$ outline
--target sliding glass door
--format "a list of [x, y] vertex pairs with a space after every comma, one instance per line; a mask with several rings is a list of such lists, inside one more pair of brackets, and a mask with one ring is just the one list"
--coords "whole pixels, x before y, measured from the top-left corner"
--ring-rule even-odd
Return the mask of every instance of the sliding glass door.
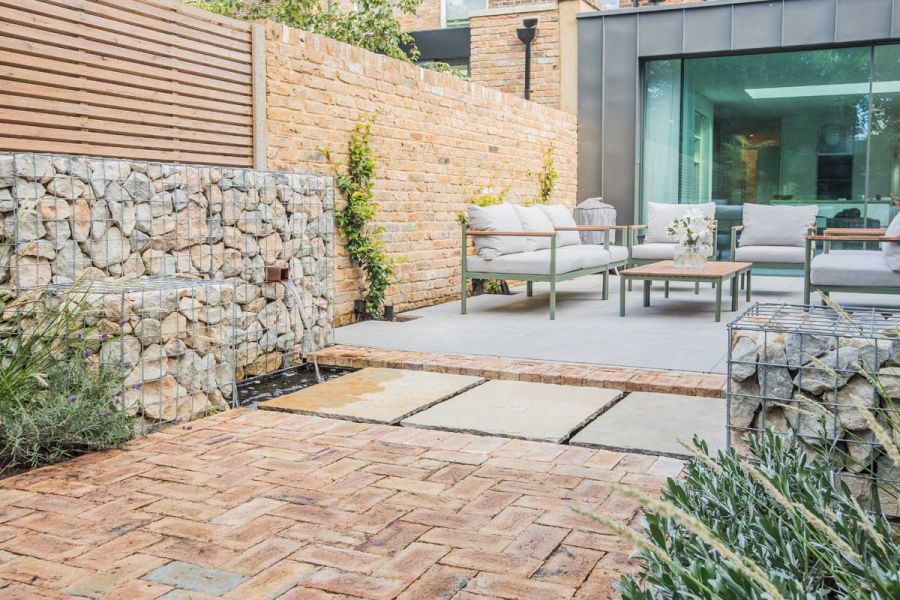
[[693, 203], [713, 201], [720, 205], [720, 218], [739, 222], [742, 203], [819, 205], [819, 227], [885, 227], [893, 212], [894, 200], [900, 197], [900, 45], [650, 61], [644, 64], [643, 129], [641, 151], [641, 215], [649, 202]]

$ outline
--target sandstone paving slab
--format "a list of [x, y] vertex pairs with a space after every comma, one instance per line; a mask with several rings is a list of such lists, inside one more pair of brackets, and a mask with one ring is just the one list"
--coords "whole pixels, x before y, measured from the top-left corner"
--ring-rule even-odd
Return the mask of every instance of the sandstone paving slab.
[[460, 432], [495, 435], [539, 441], [562, 443], [574, 432], [622, 398], [622, 391], [600, 388], [568, 386], [517, 381], [490, 381], [402, 421], [401, 425]]
[[259, 404], [259, 409], [274, 410], [345, 419], [359, 422], [396, 424], [405, 418], [483, 383], [485, 379], [478, 377], [410, 370], [369, 367], [332, 380]]
[[679, 439], [689, 443], [695, 433], [705, 439], [712, 454], [725, 447], [726, 404], [724, 399], [644, 392], [634, 392], [624, 398], [608, 411], [589, 424], [571, 439], [570, 444], [612, 450], [679, 457], [687, 457], [687, 451], [678, 443]]

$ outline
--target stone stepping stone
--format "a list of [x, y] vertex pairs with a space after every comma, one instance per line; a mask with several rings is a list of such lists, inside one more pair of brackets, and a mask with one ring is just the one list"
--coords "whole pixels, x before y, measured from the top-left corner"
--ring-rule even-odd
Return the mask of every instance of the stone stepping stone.
[[405, 418], [457, 394], [480, 384], [486, 380], [478, 377], [409, 370], [369, 367], [259, 404], [259, 409], [281, 411], [371, 423], [396, 424]]
[[[178, 561], [174, 561], [152, 571], [143, 577], [145, 579], [173, 586], [180, 590], [187, 590], [213, 596], [219, 596], [227, 593], [249, 578], [236, 573], [219, 569]], [[191, 596], [187, 593], [185, 599]]]
[[635, 392], [630, 394], [575, 435], [569, 443], [573, 445], [627, 452], [669, 456], [682, 458], [690, 455], [678, 442], [679, 438], [690, 445], [694, 433], [698, 433], [706, 441], [712, 454], [725, 447], [726, 435], [726, 403], [724, 399], [644, 392]]
[[622, 396], [622, 391], [608, 389], [501, 380], [490, 381], [402, 421], [401, 425], [459, 432], [492, 435], [558, 443], [564, 442], [575, 431], [605, 410]]

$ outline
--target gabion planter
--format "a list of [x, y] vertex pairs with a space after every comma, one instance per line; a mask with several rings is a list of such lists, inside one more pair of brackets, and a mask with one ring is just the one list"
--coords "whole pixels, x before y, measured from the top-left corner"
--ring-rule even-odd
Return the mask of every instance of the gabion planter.
[[[845, 307], [842, 314], [829, 307], [774, 304], [755, 304], [729, 326], [727, 401], [729, 443], [740, 453], [746, 453], [746, 436], [758, 434], [768, 428], [786, 435], [793, 431], [814, 460], [822, 460], [813, 447], [826, 448], [835, 480], [845, 482], [864, 505], [873, 508], [876, 491], [882, 507], [889, 514], [900, 515], [900, 501], [886, 490], [900, 483], [900, 467], [888, 457], [873, 432], [868, 414], [884, 427], [889, 428], [886, 416], [890, 410], [900, 410], [900, 310]], [[866, 376], [865, 371], [874, 374], [884, 390], [884, 397]]]
[[[15, 344], [16, 337], [32, 336], [44, 314], [62, 302], [79, 303], [78, 339], [97, 350], [87, 357], [95, 364], [115, 368], [125, 377], [119, 401], [135, 418], [136, 432], [143, 433], [165, 423], [189, 420], [234, 405], [237, 328], [240, 310], [234, 301], [235, 285], [224, 281], [165, 278], [140, 279], [55, 286], [29, 292], [36, 300], [26, 306], [3, 310], [2, 320], [6, 339]], [[12, 349], [3, 348], [0, 356]], [[65, 340], [57, 340], [62, 348]]]

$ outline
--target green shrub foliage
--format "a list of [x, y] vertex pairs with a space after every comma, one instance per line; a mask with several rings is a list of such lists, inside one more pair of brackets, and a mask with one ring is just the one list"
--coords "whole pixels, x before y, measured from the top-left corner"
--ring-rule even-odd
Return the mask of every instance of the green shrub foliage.
[[783, 438], [768, 430], [763, 436], [749, 440], [752, 460], [742, 462], [732, 450], [709, 459], [704, 442], [694, 439], [699, 458], [690, 461], [683, 481], [668, 480], [661, 502], [648, 505], [646, 537], [639, 544], [638, 556], [646, 569], [619, 582], [620, 591], [626, 600], [647, 600], [660, 598], [759, 599], [769, 598], [808, 599], [852, 598], [889, 599], [900, 598], [900, 549], [889, 521], [863, 511], [845, 485], [837, 489], [831, 483], [829, 470], [818, 457], [811, 460], [794, 438]]
[[120, 367], [101, 366], [97, 354], [104, 337], [86, 327], [86, 293], [72, 292], [54, 300], [48, 299], [43, 292], [26, 296], [9, 304], [0, 319], [0, 473], [11, 468], [30, 468], [53, 463], [82, 453], [121, 445], [133, 436], [133, 416], [121, 405], [124, 375]]
[[371, 145], [371, 121], [364, 121], [356, 125], [348, 145], [348, 159], [346, 167], [337, 164], [336, 184], [347, 203], [336, 215], [337, 227], [346, 240], [349, 256], [364, 271], [367, 287], [363, 295], [368, 315], [375, 317], [381, 316], [385, 300], [385, 294], [394, 277], [394, 264], [384, 251], [381, 235], [385, 229], [371, 224], [378, 207], [374, 199], [373, 184], [376, 168], [376, 157]]

